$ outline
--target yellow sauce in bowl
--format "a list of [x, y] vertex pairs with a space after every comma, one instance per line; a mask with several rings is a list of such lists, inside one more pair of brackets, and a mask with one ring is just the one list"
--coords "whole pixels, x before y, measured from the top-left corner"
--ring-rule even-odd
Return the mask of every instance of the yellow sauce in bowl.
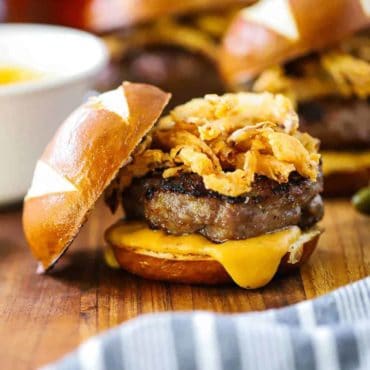
[[30, 69], [24, 67], [8, 66], [0, 66], [0, 85], [8, 85], [18, 83], [27, 82], [39, 79], [43, 76], [41, 72]]

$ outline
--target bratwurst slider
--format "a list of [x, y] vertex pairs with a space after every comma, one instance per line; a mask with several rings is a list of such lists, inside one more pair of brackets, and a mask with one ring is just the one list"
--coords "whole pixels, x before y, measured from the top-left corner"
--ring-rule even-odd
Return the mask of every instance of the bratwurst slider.
[[248, 0], [230, 0], [226, 1], [190, 0], [183, 2], [156, 0], [146, 0], [136, 4], [134, 11], [124, 13], [130, 15], [129, 22], [121, 29], [106, 33], [103, 36], [111, 56], [110, 66], [102, 76], [98, 84], [99, 90], [106, 90], [118, 85], [123, 80], [127, 80], [152, 84], [171, 92], [173, 96], [170, 103], [171, 107], [181, 104], [194, 97], [202, 96], [208, 93], [224, 93], [224, 86], [217, 68], [218, 51], [223, 33], [237, 11], [252, 2]]
[[323, 158], [323, 170], [325, 178], [325, 193], [331, 195], [346, 195], [367, 184], [370, 179], [370, 106], [369, 102], [370, 90], [370, 36], [367, 30], [370, 25], [370, 10], [368, 2], [360, 0], [333, 0], [329, 1], [311, 0], [263, 0], [255, 5], [239, 12], [225, 35], [220, 60], [221, 69], [229, 87], [234, 90], [268, 91], [274, 93], [281, 93], [290, 97], [296, 105], [300, 119], [300, 129], [320, 139]]
[[[126, 216], [106, 231], [106, 239], [111, 246], [118, 265], [135, 274], [152, 279], [188, 283], [217, 284], [233, 281], [244, 288], [256, 288], [266, 285], [278, 271], [284, 272], [298, 266], [308, 258], [315, 248], [320, 232], [316, 225], [323, 215], [323, 206], [321, 198], [322, 180], [317, 140], [298, 131], [298, 119], [290, 101], [281, 95], [244, 93], [206, 96], [179, 106], [155, 123], [168, 100], [168, 95], [151, 86], [125, 83], [120, 88], [97, 97], [80, 108], [64, 123], [43, 155], [37, 167], [33, 184], [25, 200], [24, 227], [31, 249], [45, 271], [52, 266], [71, 242], [99, 196], [104, 192], [106, 201], [113, 212], [122, 205]], [[40, 168], [47, 168], [49, 175], [46, 183], [41, 183]], [[111, 125], [114, 118], [118, 124]]]

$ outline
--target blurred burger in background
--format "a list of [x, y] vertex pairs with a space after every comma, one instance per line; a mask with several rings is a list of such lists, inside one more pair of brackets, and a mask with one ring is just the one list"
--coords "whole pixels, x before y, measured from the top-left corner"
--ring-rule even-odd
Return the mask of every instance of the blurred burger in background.
[[46, 0], [7, 0], [7, 17], [9, 21], [47, 22], [82, 28], [102, 35], [108, 46], [111, 54], [111, 63], [102, 76], [97, 88], [102, 91], [110, 89], [124, 80], [151, 83], [173, 93], [172, 105], [182, 103], [193, 97], [202, 96], [207, 93], [221, 93], [225, 90], [217, 69], [217, 56], [219, 41], [236, 11], [255, 1], [251, 0], [186, 0], [182, 1], [164, 0], [118, 0], [112, 1], [90, 0], [66, 0], [62, 1]]
[[283, 93], [291, 98], [296, 105], [300, 116], [300, 129], [320, 139], [323, 152], [323, 169], [325, 177], [325, 194], [337, 196], [347, 195], [366, 185], [370, 178], [370, 106], [369, 102], [370, 88], [370, 9], [369, 2], [360, 0], [333, 0], [329, 1], [309, 0], [263, 0], [248, 8], [241, 10], [234, 19], [224, 37], [220, 60], [222, 73], [230, 89], [235, 90], [269, 91], [275, 93]]

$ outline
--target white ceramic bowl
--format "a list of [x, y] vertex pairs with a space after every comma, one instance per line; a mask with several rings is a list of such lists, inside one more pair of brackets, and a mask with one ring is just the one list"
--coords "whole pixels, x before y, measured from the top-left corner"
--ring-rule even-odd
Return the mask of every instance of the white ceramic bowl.
[[96, 37], [84, 32], [68, 28], [52, 26], [27, 24], [5, 24], [0, 26], [0, 65], [24, 67], [33, 70], [40, 71], [44, 77], [33, 81], [18, 84], [0, 85], [0, 206], [22, 199], [30, 184], [34, 167], [46, 144], [50, 140], [57, 128], [72, 110], [80, 104], [91, 87], [97, 75], [104, 67], [107, 61], [107, 52], [103, 43]]

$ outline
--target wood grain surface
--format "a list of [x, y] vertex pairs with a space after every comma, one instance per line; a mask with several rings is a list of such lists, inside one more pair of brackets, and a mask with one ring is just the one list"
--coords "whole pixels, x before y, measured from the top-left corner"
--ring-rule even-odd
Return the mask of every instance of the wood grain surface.
[[246, 291], [235, 286], [209, 287], [178, 285], [146, 281], [119, 270], [113, 270], [106, 267], [102, 259], [103, 231], [113, 220], [108, 211], [99, 205], [77, 239], [56, 269], [50, 275], [40, 276], [35, 274], [36, 264], [27, 248], [22, 234], [20, 209], [11, 209], [0, 211], [0, 370], [17, 369], [33, 369], [56, 359], [73, 349], [82, 341], [97, 333], [143, 313], [171, 310], [186, 310], [201, 309], [222, 312], [242, 312], [283, 306], [321, 295], [338, 287], [357, 280], [370, 274], [370, 218], [356, 214], [348, 202], [335, 200], [326, 203], [326, 215], [323, 224], [326, 230], [320, 241], [319, 247], [310, 261], [299, 273], [274, 281], [267, 287], [254, 291]]

